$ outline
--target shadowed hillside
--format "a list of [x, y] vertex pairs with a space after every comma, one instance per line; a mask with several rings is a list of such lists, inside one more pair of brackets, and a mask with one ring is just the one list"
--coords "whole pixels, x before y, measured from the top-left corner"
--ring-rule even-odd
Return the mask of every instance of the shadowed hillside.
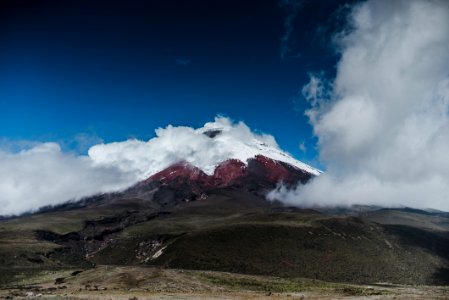
[[[179, 194], [187, 191], [179, 190], [169, 196], [164, 192], [154, 193], [151, 198], [126, 198], [124, 194], [112, 199], [89, 202], [83, 207], [42, 213], [0, 222], [0, 260], [2, 264], [1, 283], [11, 283], [43, 270], [63, 270], [69, 268], [87, 269], [100, 265], [160, 266], [166, 268], [213, 270], [237, 273], [278, 276], [287, 278], [302, 277], [339, 282], [369, 283], [380, 282], [415, 284], [445, 284], [449, 283], [448, 272], [449, 235], [447, 231], [437, 231], [419, 222], [412, 223], [418, 216], [430, 223], [441, 224], [444, 217], [405, 211], [399, 212], [405, 217], [396, 220], [398, 224], [382, 224], [373, 220], [373, 216], [382, 215], [384, 220], [397, 214], [397, 210], [384, 210], [371, 212], [365, 217], [334, 215], [285, 207], [278, 203], [270, 203], [256, 193], [234, 188], [212, 190], [205, 196], [189, 201], [165, 201], [180, 199]], [[408, 220], [403, 224], [399, 224], [402, 219]]]

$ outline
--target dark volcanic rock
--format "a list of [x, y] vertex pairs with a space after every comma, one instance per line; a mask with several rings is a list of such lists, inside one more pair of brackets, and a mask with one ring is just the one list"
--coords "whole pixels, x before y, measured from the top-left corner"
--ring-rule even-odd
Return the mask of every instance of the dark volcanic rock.
[[230, 159], [218, 165], [214, 172], [213, 177], [213, 181], [212, 185], [218, 187], [223, 186], [227, 186], [232, 185], [237, 183], [239, 179], [246, 175], [246, 165], [239, 160], [234, 159]]
[[274, 188], [278, 182], [282, 182], [287, 185], [295, 185], [299, 183], [306, 183], [314, 175], [286, 163], [271, 159], [261, 155], [259, 155], [248, 160], [247, 164], [237, 159], [230, 159], [223, 162], [216, 167], [213, 175], [208, 175], [198, 168], [186, 162], [181, 162], [173, 165], [153, 175], [138, 185], [150, 185], [156, 183], [163, 185], [168, 185], [176, 188], [186, 184], [190, 185], [192, 189], [201, 192], [213, 189], [236, 186], [245, 188], [247, 184], [250, 190], [254, 189], [254, 182], [265, 188]]
[[145, 181], [147, 182], [158, 181], [166, 182], [173, 181], [181, 179], [185, 179], [192, 182], [197, 182], [201, 184], [208, 184], [210, 179], [209, 180], [209, 176], [200, 169], [192, 165], [187, 162], [180, 162], [173, 165], [153, 175]]

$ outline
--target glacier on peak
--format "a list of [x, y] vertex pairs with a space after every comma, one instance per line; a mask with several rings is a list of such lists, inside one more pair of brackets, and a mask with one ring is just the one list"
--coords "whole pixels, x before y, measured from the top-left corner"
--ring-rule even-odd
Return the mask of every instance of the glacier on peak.
[[230, 159], [236, 159], [246, 163], [248, 159], [253, 158], [259, 154], [275, 160], [284, 162], [317, 176], [322, 172], [296, 159], [280, 149], [273, 136], [266, 134], [253, 132], [244, 122], [233, 123], [230, 119], [223, 117], [216, 117], [214, 122], [208, 122], [203, 127], [195, 129], [190, 127], [169, 125], [165, 128], [158, 128], [155, 136], [147, 141], [135, 140], [96, 145], [90, 148], [88, 154], [95, 164], [103, 166], [115, 166], [127, 173], [134, 173], [138, 182], [179, 162], [184, 161], [200, 169], [208, 175], [212, 175], [218, 165], [223, 162]]

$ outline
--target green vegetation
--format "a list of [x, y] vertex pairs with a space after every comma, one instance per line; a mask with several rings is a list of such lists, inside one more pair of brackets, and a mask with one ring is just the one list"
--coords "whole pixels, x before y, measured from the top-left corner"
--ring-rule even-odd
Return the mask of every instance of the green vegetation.
[[[411, 226], [399, 225], [383, 225], [355, 217], [324, 215], [311, 210], [290, 210], [280, 211], [264, 200], [250, 195], [244, 199], [235, 197], [231, 194], [218, 194], [205, 200], [179, 205], [161, 214], [155, 214], [155, 210], [146, 201], [126, 200], [108, 205], [41, 214], [0, 222], [0, 283], [9, 283], [25, 279], [41, 271], [56, 271], [68, 269], [89, 269], [92, 265], [153, 266], [191, 270], [208, 270], [279, 277], [290, 281], [254, 282], [249, 279], [237, 281], [233, 278], [202, 278], [214, 284], [223, 284], [229, 288], [242, 286], [255, 291], [301, 291], [306, 288], [299, 283], [294, 287], [289, 285], [294, 278], [307, 278], [332, 282], [361, 283], [386, 282], [409, 284], [448, 284], [449, 235], [445, 232], [436, 232]], [[367, 292], [348, 288], [340, 293], [360, 295]], [[38, 237], [37, 230], [44, 230], [44, 235]]]
[[176, 239], [154, 263], [168, 267], [193, 269], [227, 271], [238, 273], [272, 275], [286, 277], [303, 277], [333, 281], [356, 282], [362, 283], [379, 282], [427, 283], [423, 280], [432, 276], [435, 265], [442, 262], [422, 249], [409, 247], [407, 252], [399, 247], [394, 236], [387, 236], [381, 227], [358, 222], [347, 218], [330, 219], [317, 221], [310, 226], [289, 226], [273, 224], [234, 224], [227, 226], [209, 228], [186, 234]]

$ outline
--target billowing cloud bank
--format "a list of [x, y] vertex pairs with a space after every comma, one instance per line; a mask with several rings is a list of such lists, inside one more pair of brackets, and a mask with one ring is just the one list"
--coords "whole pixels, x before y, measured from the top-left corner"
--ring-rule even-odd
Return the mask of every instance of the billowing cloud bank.
[[30, 149], [15, 153], [0, 152], [0, 215], [17, 214], [35, 210], [42, 206], [57, 204], [69, 200], [100, 192], [116, 190], [124, 187], [133, 182], [133, 174], [126, 174], [112, 166], [95, 166], [95, 162], [88, 156], [78, 156], [68, 153], [63, 153], [59, 145], [55, 143], [44, 143], [37, 145]]
[[337, 74], [334, 80], [313, 77], [302, 91], [313, 107], [306, 112], [317, 136], [321, 158], [328, 167], [327, 173], [305, 186], [290, 192], [282, 188], [271, 194], [270, 198], [279, 198], [292, 204], [309, 206], [318, 205], [340, 205], [363, 204], [395, 206], [400, 205], [449, 210], [449, 1], [373, 0], [356, 5], [349, 14], [347, 30], [336, 37], [342, 55], [337, 67]]
[[[156, 129], [156, 137], [146, 142], [137, 140], [95, 145], [89, 149], [88, 154], [99, 166], [107, 166], [112, 165], [117, 167], [124, 172], [137, 171], [141, 180], [164, 169], [174, 163], [184, 160], [198, 167], [207, 173], [212, 174], [217, 164], [229, 158], [235, 158], [243, 160], [256, 154], [251, 152], [255, 141], [277, 149], [278, 145], [271, 135], [253, 133], [248, 126], [242, 122], [234, 124], [228, 118], [217, 117], [214, 122], [207, 123], [201, 128], [197, 129], [182, 126], [174, 127], [170, 125], [165, 128]], [[221, 134], [213, 139], [202, 133], [212, 130], [222, 130]]]
[[[34, 144], [30, 149], [15, 152], [0, 150], [0, 215], [19, 214], [28, 211], [32, 211], [46, 205], [52, 205], [98, 193], [116, 191], [127, 187], [181, 160], [185, 160], [209, 173], [213, 172], [215, 165], [229, 158], [235, 158], [243, 160], [254, 155], [259, 151], [271, 151], [270, 155], [280, 155], [284, 159], [290, 159], [281, 152], [274, 138], [270, 135], [253, 133], [244, 123], [234, 123], [226, 118], [220, 117], [198, 129], [170, 126], [156, 130], [156, 136], [148, 141], [133, 140], [97, 145], [90, 148], [86, 157], [63, 152], [57, 143]], [[212, 139], [202, 133], [215, 129], [224, 130], [218, 137]]]

